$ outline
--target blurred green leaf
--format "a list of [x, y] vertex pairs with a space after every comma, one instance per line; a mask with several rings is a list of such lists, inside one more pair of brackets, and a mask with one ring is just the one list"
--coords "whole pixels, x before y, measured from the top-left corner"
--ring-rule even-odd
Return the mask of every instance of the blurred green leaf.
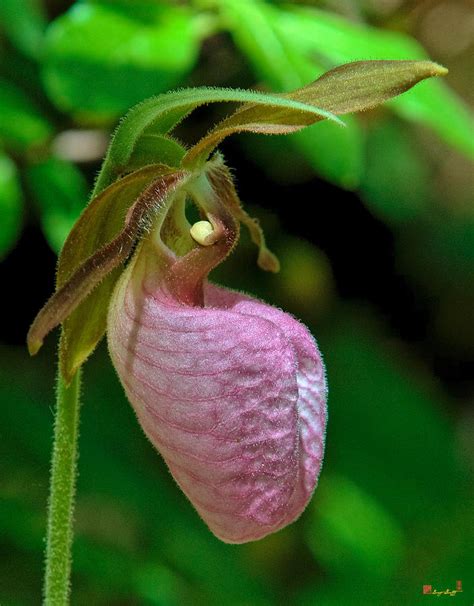
[[410, 91], [406, 98], [393, 100], [392, 105], [394, 110], [400, 115], [409, 120], [425, 124], [432, 128], [440, 137], [466, 155], [469, 159], [474, 159], [474, 119], [471, 112], [448, 86], [441, 82], [433, 81], [424, 85], [414, 92]]
[[[415, 276], [416, 281], [422, 283], [437, 297], [444, 297], [457, 291], [468, 295], [474, 292], [474, 275], [472, 270], [474, 266], [474, 217], [472, 212], [452, 212], [448, 206], [447, 210], [441, 207], [431, 214], [423, 224], [419, 224], [411, 233], [407, 232], [404, 239], [400, 243], [400, 256], [403, 261], [404, 271]], [[470, 317], [466, 316], [466, 321], [470, 322]]]
[[369, 575], [374, 577], [374, 582], [393, 574], [399, 564], [403, 553], [404, 541], [402, 530], [394, 517], [387, 512], [382, 503], [377, 501], [357, 485], [345, 477], [326, 474], [322, 479], [318, 491], [318, 497], [312, 508], [312, 522], [309, 526], [307, 534], [308, 542], [319, 561], [343, 577], [365, 576]]
[[0, 152], [0, 255], [0, 259], [5, 256], [15, 243], [19, 235], [22, 223], [23, 205], [23, 199], [16, 167], [9, 157]]
[[39, 0], [3, 0], [0, 3], [0, 31], [3, 30], [10, 40], [22, 51], [27, 55], [31, 57], [37, 57], [41, 47], [46, 21], [42, 5]]
[[391, 224], [402, 224], [413, 220], [427, 209], [433, 196], [430, 186], [431, 176], [429, 167], [424, 156], [418, 152], [415, 143], [403, 125], [394, 120], [389, 120], [382, 122], [377, 122], [369, 127], [367, 141], [367, 158], [366, 169], [360, 189], [362, 197], [374, 214]]
[[314, 318], [321, 317], [334, 303], [334, 281], [329, 260], [320, 250], [308, 241], [287, 235], [275, 242], [275, 253], [284, 260], [280, 272], [275, 276], [273, 288], [280, 300], [298, 316], [310, 315]]
[[47, 30], [43, 77], [47, 91], [56, 105], [65, 111], [89, 114], [106, 119], [115, 117], [142, 99], [175, 86], [192, 67], [197, 57], [198, 45], [190, 14], [184, 7], [161, 6], [157, 4], [149, 4], [145, 15], [133, 5], [91, 4], [81, 2], [73, 5], [68, 12], [54, 21]]
[[338, 318], [337, 327], [326, 342], [321, 343], [327, 363], [331, 410], [327, 457], [333, 470], [352, 479], [372, 496], [384, 503], [389, 513], [406, 525], [424, 517], [428, 507], [433, 512], [450, 506], [465, 490], [465, 469], [455, 456], [453, 445], [453, 428], [435, 385], [424, 385], [423, 379], [417, 376], [418, 368], [410, 363], [410, 356], [397, 349], [370, 321], [370, 315], [355, 312]]
[[[311, 61], [304, 56], [285, 33], [276, 29], [275, 10], [266, 3], [259, 0], [217, 0], [224, 24], [230, 31], [237, 46], [251, 63], [259, 77], [264, 79], [272, 88], [287, 91], [293, 90], [315, 79], [315, 74], [317, 70]], [[320, 73], [325, 70], [321, 66]]]
[[[325, 71], [322, 64], [310, 59], [303, 54], [292, 36], [283, 28], [279, 28], [275, 9], [262, 2], [251, 0], [217, 0], [226, 26], [230, 29], [235, 42], [248, 59], [258, 75], [275, 90], [287, 91], [304, 86], [313, 80]], [[345, 117], [348, 129], [338, 129], [335, 124], [325, 123], [290, 136], [290, 140], [305, 156], [313, 168], [326, 179], [348, 188], [354, 188], [358, 185], [363, 169], [363, 138], [357, 120], [351, 117]]]
[[327, 180], [347, 189], [355, 189], [359, 186], [364, 170], [364, 133], [355, 117], [347, 115], [343, 118], [347, 128], [338, 130], [333, 123], [325, 121], [310, 127], [303, 131], [290, 135], [290, 139], [303, 154], [308, 162], [317, 173]]
[[89, 187], [85, 178], [80, 171], [74, 164], [51, 156], [47, 161], [32, 165], [27, 170], [27, 176], [29, 187], [39, 209], [42, 228], [48, 242], [53, 250], [58, 253], [71, 229], [84, 207], [87, 200]]
[[[333, 64], [356, 60], [365, 57], [372, 59], [426, 59], [427, 55], [423, 48], [413, 39], [404, 34], [381, 30], [364, 25], [351, 23], [336, 15], [313, 9], [295, 8], [291, 10], [274, 10], [276, 26], [290, 38], [300, 53], [308, 59], [326, 64], [328, 60]], [[428, 125], [443, 139], [474, 159], [474, 121], [466, 106], [444, 83], [437, 81], [429, 81], [391, 102], [392, 109], [405, 118]]]
[[22, 151], [31, 146], [43, 143], [51, 134], [51, 128], [47, 121], [42, 117], [33, 104], [23, 92], [23, 91], [5, 80], [0, 79], [0, 141], [3, 141], [5, 145], [13, 149]]

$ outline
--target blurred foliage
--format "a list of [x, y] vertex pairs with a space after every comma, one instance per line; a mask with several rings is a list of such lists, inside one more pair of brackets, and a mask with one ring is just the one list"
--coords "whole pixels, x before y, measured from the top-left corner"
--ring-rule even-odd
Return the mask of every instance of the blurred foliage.
[[16, 241], [21, 228], [23, 209], [23, 201], [21, 189], [18, 179], [17, 169], [8, 156], [0, 153], [0, 211], [2, 219], [2, 226], [0, 232], [0, 259], [4, 256]]
[[85, 204], [88, 194], [88, 185], [80, 170], [72, 163], [51, 156], [46, 160], [28, 167], [26, 176], [31, 197], [37, 205], [42, 228], [45, 236], [52, 249], [58, 254], [68, 234]]
[[30, 147], [44, 142], [50, 135], [52, 131], [50, 126], [40, 114], [25, 92], [13, 84], [4, 80], [0, 80], [0, 139], [4, 145], [17, 151], [25, 151]]
[[112, 4], [91, 2], [81, 2], [73, 5], [67, 13], [57, 19], [48, 27], [45, 40], [43, 71], [44, 85], [52, 101], [62, 110], [106, 118], [120, 116], [132, 105], [146, 98], [174, 87], [194, 64], [198, 50], [196, 36], [191, 15], [188, 11], [178, 8], [161, 6], [157, 3], [144, 2]]
[[[237, 251], [213, 277], [231, 287], [247, 290], [301, 317], [316, 335], [326, 359], [330, 389], [327, 455], [317, 493], [299, 522], [255, 544], [224, 546], [207, 531], [141, 432], [108, 361], [104, 347], [86, 367], [74, 557], [73, 605], [307, 605], [418, 604], [431, 599], [421, 595], [422, 584], [453, 588], [461, 578], [465, 592], [453, 599], [460, 604], [473, 602], [474, 567], [472, 497], [472, 419], [466, 411], [474, 399], [474, 386], [465, 369], [474, 369], [474, 288], [473, 121], [466, 102], [474, 101], [469, 84], [473, 66], [473, 10], [467, 0], [393, 1], [363, 0], [292, 1], [236, 0], [1, 0], [0, 11], [0, 259], [14, 265], [6, 291], [29, 292], [29, 279], [48, 280], [27, 238], [39, 229], [55, 253], [87, 201], [108, 137], [120, 116], [136, 102], [174, 87], [202, 85], [235, 86], [284, 91], [303, 85], [334, 64], [357, 59], [432, 57], [451, 69], [446, 81], [426, 82], [384, 108], [346, 119], [347, 129], [325, 122], [288, 138], [243, 136], [223, 149], [247, 170], [236, 175], [248, 210], [260, 216], [269, 244], [282, 259], [281, 275], [263, 275], [255, 266], [254, 251], [245, 232]], [[23, 347], [0, 343], [0, 604], [21, 606], [39, 603], [52, 424], [53, 344], [32, 362]], [[388, 283], [375, 270], [380, 252], [369, 238], [375, 228], [389, 241], [394, 287], [374, 302], [347, 284], [373, 284], [374, 292]], [[416, 338], [404, 338], [394, 321], [403, 282], [412, 294]], [[179, 134], [190, 143], [223, 113], [209, 106]], [[335, 198], [342, 197], [364, 214], [368, 232], [357, 233]], [[19, 248], [28, 265], [20, 265], [15, 247], [24, 226], [27, 232]], [[21, 300], [11, 295], [20, 315], [6, 323], [28, 323], [32, 317], [20, 318]], [[417, 305], [427, 308], [422, 327], [418, 326]], [[351, 275], [340, 277], [344, 258]], [[169, 144], [169, 157], [181, 152]]]

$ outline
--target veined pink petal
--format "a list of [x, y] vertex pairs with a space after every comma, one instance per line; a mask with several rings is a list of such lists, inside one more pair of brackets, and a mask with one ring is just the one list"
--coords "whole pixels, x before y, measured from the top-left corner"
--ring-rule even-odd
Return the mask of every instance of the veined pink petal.
[[240, 543], [258, 539], [285, 526], [299, 516], [308, 502], [315, 487], [322, 463], [326, 420], [326, 384], [323, 364], [316, 343], [307, 329], [290, 315], [250, 297], [203, 282], [203, 306], [182, 303], [164, 281], [149, 283], [132, 264], [124, 273], [114, 293], [109, 312], [108, 339], [111, 356], [128, 397], [147, 436], [162, 455], [175, 479], [214, 534], [228, 543]]

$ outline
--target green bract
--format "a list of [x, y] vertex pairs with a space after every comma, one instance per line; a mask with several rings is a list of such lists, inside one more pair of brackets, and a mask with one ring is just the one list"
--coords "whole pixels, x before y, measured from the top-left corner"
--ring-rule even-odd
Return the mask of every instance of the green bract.
[[[322, 120], [340, 123], [336, 115], [367, 110], [407, 90], [423, 79], [446, 74], [446, 69], [429, 61], [369, 61], [346, 64], [329, 71], [313, 82], [290, 93], [273, 94], [227, 89], [199, 88], [169, 93], [144, 101], [131, 110], [120, 124], [114, 136], [95, 186], [92, 198], [67, 238], [58, 261], [57, 290], [35, 319], [28, 336], [28, 344], [31, 354], [38, 351], [47, 333], [59, 324], [63, 324], [61, 347], [61, 368], [64, 379], [69, 382], [77, 370], [94, 349], [104, 333], [110, 296], [123, 264], [129, 257], [141, 235], [154, 216], [170, 206], [171, 197], [180, 192], [183, 196], [195, 186], [216, 146], [228, 135], [238, 132], [251, 132], [267, 134], [285, 134], [297, 132]], [[173, 128], [198, 106], [215, 102], [238, 102], [240, 106], [192, 147], [187, 148], [168, 134]], [[234, 216], [249, 227], [253, 239], [260, 249], [259, 264], [265, 269], [276, 271], [279, 264], [267, 249], [260, 228], [245, 212], [236, 197], [233, 210]]]

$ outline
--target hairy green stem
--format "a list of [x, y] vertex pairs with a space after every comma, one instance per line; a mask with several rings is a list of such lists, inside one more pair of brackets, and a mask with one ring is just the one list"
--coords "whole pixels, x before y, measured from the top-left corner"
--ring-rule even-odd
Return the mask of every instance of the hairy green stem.
[[72, 533], [76, 479], [77, 450], [79, 421], [80, 369], [75, 375], [69, 386], [66, 385], [58, 368], [57, 399], [55, 418], [49, 501], [44, 590], [44, 606], [65, 606], [69, 603], [70, 585]]

